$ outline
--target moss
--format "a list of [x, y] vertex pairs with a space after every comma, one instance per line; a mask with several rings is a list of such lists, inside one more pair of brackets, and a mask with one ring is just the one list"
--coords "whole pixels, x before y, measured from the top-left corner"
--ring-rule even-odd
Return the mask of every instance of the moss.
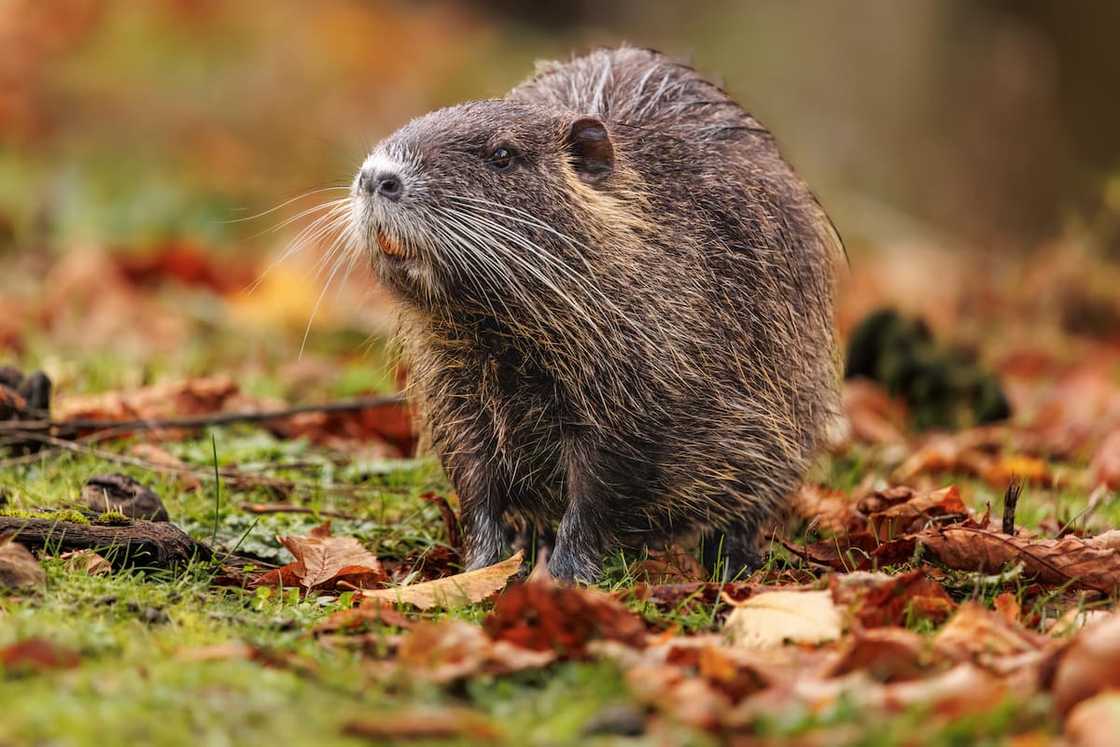
[[10, 507], [1, 507], [0, 516], [19, 518], [86, 524], [90, 523], [89, 519], [81, 512], [75, 509], [39, 510], [33, 510]]

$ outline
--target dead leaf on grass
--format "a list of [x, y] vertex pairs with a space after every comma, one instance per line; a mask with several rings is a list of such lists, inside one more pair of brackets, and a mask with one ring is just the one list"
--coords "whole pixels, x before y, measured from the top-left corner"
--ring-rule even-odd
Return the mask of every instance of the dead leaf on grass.
[[535, 651], [515, 646], [506, 641], [492, 641], [479, 626], [457, 620], [419, 623], [408, 635], [403, 637], [398, 648], [397, 662], [413, 676], [430, 681], [444, 683], [466, 678], [482, 672], [493, 674], [507, 674], [515, 671], [544, 667], [556, 659], [554, 651]]
[[361, 593], [364, 598], [390, 602], [411, 604], [423, 610], [435, 607], [451, 608], [482, 601], [504, 587], [508, 581], [522, 566], [523, 552], [519, 551], [506, 560], [485, 568], [466, 572], [445, 578], [404, 586], [377, 590], [364, 589]]
[[1063, 715], [1068, 714], [1077, 704], [1105, 690], [1120, 689], [1120, 614], [1114, 613], [1103, 621], [1088, 626], [1080, 631], [1060, 657], [1054, 677], [1052, 690], [1056, 708]]
[[37, 672], [55, 669], [67, 669], [77, 667], [81, 660], [76, 652], [47, 640], [40, 638], [28, 638], [0, 649], [0, 667], [7, 671], [22, 672], [28, 671]]
[[645, 645], [646, 631], [643, 622], [613, 597], [595, 589], [556, 584], [547, 574], [545, 566], [539, 565], [527, 582], [510, 587], [497, 600], [493, 610], [484, 623], [485, 630], [494, 641], [505, 641], [522, 648], [538, 651], [554, 651], [565, 657], [579, 657], [584, 655], [590, 642], [597, 640], [614, 640], [636, 648]]
[[750, 648], [766, 648], [780, 646], [786, 643], [818, 644], [838, 639], [842, 634], [843, 618], [829, 591], [775, 591], [754, 595], [734, 609], [725, 622], [724, 631], [735, 645]]
[[959, 489], [954, 485], [935, 491], [917, 495], [907, 501], [890, 507], [880, 512], [871, 514], [868, 521], [871, 532], [881, 541], [885, 542], [920, 529], [932, 519], [940, 519], [946, 521], [964, 520], [970, 515], [960, 496]]
[[286, 536], [277, 538], [292, 554], [297, 559], [292, 563], [266, 573], [256, 579], [254, 586], [273, 585], [298, 586], [308, 590], [319, 588], [333, 588], [344, 582], [351, 586], [360, 588], [384, 582], [386, 577], [376, 556], [365, 548], [355, 537], [336, 537], [331, 534], [330, 521], [312, 530], [308, 537]]
[[938, 651], [948, 658], [956, 660], [971, 660], [982, 665], [992, 665], [996, 660], [1039, 652], [1051, 642], [1047, 637], [1030, 631], [1015, 623], [1008, 622], [1003, 615], [989, 610], [974, 602], [968, 602], [961, 605], [954, 616], [935, 635], [933, 642]]
[[916, 535], [917, 541], [940, 562], [955, 570], [998, 572], [1010, 563], [1023, 562], [1026, 573], [1047, 584], [1067, 585], [1072, 589], [1092, 589], [1107, 594], [1114, 593], [1120, 586], [1120, 551], [1114, 546], [1115, 538], [1111, 532], [1098, 537], [1086, 539], [1070, 535], [1061, 539], [1036, 539], [1020, 536], [1011, 536], [977, 527], [951, 526], [925, 530]]
[[64, 562], [67, 569], [72, 572], [82, 573], [92, 576], [111, 574], [113, 570], [111, 564], [103, 557], [90, 549], [85, 549], [63, 553], [60, 557]]
[[853, 573], [833, 576], [830, 580], [830, 588], [835, 602], [848, 608], [853, 619], [865, 628], [906, 625], [911, 617], [941, 622], [949, 617], [955, 605], [941, 585], [929, 577], [923, 569], [895, 575], [879, 573]]
[[1114, 745], [1120, 732], [1120, 692], [1111, 691], [1102, 693], [1077, 704], [1069, 714], [1065, 727], [1065, 735], [1071, 747], [1107, 747]]
[[1112, 490], [1120, 490], [1120, 429], [1111, 433], [1098, 448], [1092, 460], [1091, 467], [1093, 478], [1098, 485], [1104, 485]]

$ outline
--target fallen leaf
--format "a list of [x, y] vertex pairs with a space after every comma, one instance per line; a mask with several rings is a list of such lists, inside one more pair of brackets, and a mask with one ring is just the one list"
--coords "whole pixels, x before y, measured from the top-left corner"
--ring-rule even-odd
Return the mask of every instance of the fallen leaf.
[[400, 709], [380, 714], [376, 717], [352, 721], [346, 724], [343, 731], [349, 736], [380, 740], [437, 740], [458, 738], [491, 743], [505, 740], [505, 734], [501, 728], [481, 714], [464, 708], [418, 708], [414, 709]]
[[15, 533], [11, 532], [0, 536], [0, 588], [22, 589], [41, 588], [46, 587], [46, 573], [34, 556], [22, 545], [13, 541]]
[[73, 651], [41, 638], [28, 638], [0, 649], [0, 666], [9, 671], [22, 672], [26, 671], [37, 672], [55, 669], [67, 669], [76, 667], [80, 662], [78, 654]]
[[842, 534], [858, 530], [865, 524], [866, 518], [857, 512], [856, 503], [848, 498], [842, 491], [833, 490], [820, 485], [804, 484], [793, 496], [791, 506], [794, 513], [815, 527], [834, 534]]
[[1077, 704], [1068, 715], [1065, 726], [1065, 736], [1070, 747], [1109, 747], [1115, 744], [1120, 730], [1120, 692], [1110, 691], [1092, 697]]
[[[284, 584], [297, 585], [308, 590], [323, 587], [335, 587], [343, 581], [352, 586], [361, 587], [383, 582], [386, 577], [376, 556], [367, 550], [356, 538], [333, 536], [328, 522], [313, 530], [308, 537], [290, 536], [279, 537], [278, 541], [292, 553], [296, 560], [286, 566], [265, 573], [254, 582], [255, 586]], [[289, 583], [295, 578], [296, 584]]]
[[890, 708], [899, 710], [919, 706], [944, 717], [953, 718], [969, 713], [988, 712], [1004, 700], [1008, 691], [1007, 684], [1001, 679], [969, 663], [962, 663], [942, 673], [926, 678], [887, 685], [883, 691], [883, 704]]
[[407, 404], [391, 402], [361, 409], [338, 412], [315, 412], [303, 413], [287, 418], [270, 421], [264, 425], [273, 433], [284, 438], [295, 438], [304, 437], [317, 444], [342, 451], [369, 450], [372, 444], [383, 444], [392, 451], [382, 450], [381, 456], [411, 456], [415, 451], [418, 435], [414, 425], [414, 416]]
[[484, 568], [466, 572], [445, 578], [405, 586], [376, 590], [364, 589], [361, 593], [365, 599], [383, 600], [393, 603], [409, 603], [423, 610], [435, 607], [451, 608], [481, 601], [504, 587], [508, 581], [522, 566], [523, 552], [519, 551], [509, 559]]
[[1120, 586], [1120, 551], [1114, 545], [1115, 540], [1111, 532], [1096, 538], [1085, 539], [1071, 535], [1060, 539], [1036, 539], [999, 533], [980, 528], [959, 525], [925, 530], [915, 535], [916, 540], [938, 561], [955, 570], [997, 572], [1011, 563], [1023, 562], [1026, 572], [1042, 583], [1062, 585], [1068, 584], [1071, 589], [1086, 588], [1112, 595]]
[[1079, 632], [1059, 659], [1052, 686], [1052, 693], [1058, 712], [1064, 716], [1069, 713], [1077, 704], [1107, 690], [1120, 688], [1120, 614], [1114, 613], [1103, 621], [1088, 626]]
[[858, 629], [848, 638], [834, 660], [822, 673], [825, 678], [839, 677], [855, 672], [864, 672], [874, 680], [886, 683], [916, 679], [924, 674], [931, 668], [933, 659], [929, 644], [921, 635], [901, 627], [882, 627], [868, 630]]
[[103, 557], [90, 549], [85, 549], [63, 553], [60, 557], [64, 562], [67, 569], [72, 572], [81, 573], [92, 576], [111, 574], [113, 570], [111, 564]]
[[643, 647], [646, 637], [645, 627], [641, 620], [611, 596], [594, 589], [556, 584], [547, 574], [546, 567], [541, 563], [527, 582], [510, 587], [497, 599], [493, 610], [484, 623], [485, 630], [494, 641], [505, 641], [522, 648], [538, 651], [554, 651], [565, 657], [583, 657], [589, 643], [596, 640], [617, 641], [633, 647]]
[[929, 578], [921, 568], [901, 574], [893, 575], [878, 573], [853, 573], [835, 576], [830, 579], [830, 588], [835, 602], [848, 608], [853, 619], [866, 628], [906, 625], [911, 617], [941, 622], [949, 617], [955, 605], [940, 584]]
[[389, 601], [377, 599], [365, 599], [362, 604], [355, 608], [342, 610], [336, 612], [315, 627], [314, 632], [318, 634], [343, 630], [350, 630], [371, 625], [388, 625], [403, 628], [411, 628], [415, 624], [412, 620], [400, 612]]
[[1020, 623], [1021, 613], [1021, 607], [1019, 602], [1015, 595], [1009, 592], [1001, 592], [994, 600], [994, 606], [998, 614], [1009, 624], [1014, 625]]
[[805, 591], [799, 592], [775, 591], [754, 595], [733, 610], [725, 622], [724, 632], [735, 645], [750, 648], [764, 648], [780, 646], [787, 642], [813, 644], [828, 642], [840, 638], [843, 626], [843, 618], [829, 591]]
[[960, 496], [959, 489], [954, 485], [943, 489], [918, 495], [903, 503], [889, 507], [881, 512], [871, 514], [868, 521], [871, 532], [881, 541], [885, 542], [920, 529], [934, 518], [946, 521], [962, 521], [968, 518], [969, 513]]
[[1008, 622], [1003, 616], [985, 608], [974, 602], [968, 602], [961, 605], [954, 616], [938, 631], [933, 640], [935, 647], [946, 657], [957, 660], [971, 660], [982, 665], [992, 664], [993, 660], [1041, 651], [1050, 642], [1047, 637], [1029, 631], [1017, 624]]
[[515, 646], [506, 641], [492, 641], [479, 626], [456, 620], [420, 623], [407, 635], [403, 637], [398, 648], [397, 664], [409, 671], [410, 676], [434, 682], [445, 683], [475, 675], [481, 672], [492, 674], [506, 674], [520, 670], [544, 667], [556, 659], [554, 651], [535, 651]]
[[1112, 490], [1120, 490], [1120, 430], [1116, 430], [1107, 437], [1097, 450], [1092, 460], [1091, 467], [1093, 478], [1097, 484], [1102, 484]]
[[867, 379], [857, 378], [844, 381], [843, 398], [843, 408], [847, 417], [852, 437], [857, 441], [873, 444], [900, 444], [905, 442], [907, 411], [905, 405], [900, 401], [891, 397], [883, 387]]

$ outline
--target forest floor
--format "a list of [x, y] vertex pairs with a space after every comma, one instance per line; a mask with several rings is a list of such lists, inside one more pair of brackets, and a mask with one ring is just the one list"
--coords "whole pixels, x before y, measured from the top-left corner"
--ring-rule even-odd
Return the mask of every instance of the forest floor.
[[[301, 356], [303, 326], [319, 292], [313, 273], [283, 267], [250, 296], [231, 280], [260, 273], [190, 246], [172, 245], [139, 256], [76, 252], [52, 262], [34, 256], [4, 259], [20, 289], [0, 296], [0, 363], [28, 375], [42, 369], [53, 382], [50, 430], [18, 408], [37, 394], [9, 372], [0, 409], [0, 524], [0, 568], [0, 744], [168, 744], [778, 744], [832, 745], [1097, 744], [1120, 727], [1120, 617], [1114, 613], [1120, 581], [1120, 317], [1115, 270], [1066, 245], [1042, 251], [1027, 266], [920, 254], [865, 256], [855, 263], [838, 319], [847, 340], [862, 331], [869, 378], [846, 383], [847, 428], [795, 498], [790, 518], [768, 530], [768, 564], [751, 577], [724, 584], [709, 580], [691, 550], [611, 557], [604, 580], [594, 589], [559, 586], [538, 572], [525, 579], [515, 562], [460, 576], [456, 497], [433, 459], [417, 456], [405, 406], [394, 403], [188, 428], [151, 427], [159, 419], [275, 409], [393, 392], [397, 386], [384, 347], [385, 310], [328, 297]], [[145, 526], [122, 515], [142, 485], [156, 495], [172, 521], [203, 548], [180, 564], [136, 560], [118, 540], [67, 554], [66, 537], [92, 526], [116, 533]], [[13, 548], [36, 519], [54, 528], [32, 557]], [[859, 324], [871, 311], [895, 304], [905, 312], [878, 331]], [[1012, 410], [1010, 419], [981, 424], [992, 411], [993, 385]], [[107, 430], [88, 420], [139, 422]], [[910, 321], [920, 313], [933, 335]]]

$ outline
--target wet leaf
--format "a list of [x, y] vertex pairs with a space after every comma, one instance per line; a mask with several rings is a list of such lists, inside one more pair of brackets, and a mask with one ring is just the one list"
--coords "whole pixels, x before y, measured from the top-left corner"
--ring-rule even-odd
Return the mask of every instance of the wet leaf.
[[843, 625], [842, 616], [829, 591], [806, 591], [798, 592], [776, 591], [754, 595], [733, 610], [725, 622], [724, 631], [735, 645], [750, 648], [768, 648], [790, 643], [818, 644], [835, 640], [841, 636]]
[[521, 568], [524, 553], [520, 551], [508, 559], [488, 567], [426, 582], [392, 588], [372, 590], [366, 589], [361, 592], [365, 599], [382, 600], [387, 602], [412, 604], [422, 610], [437, 607], [452, 608], [480, 601], [487, 598], [505, 586], [510, 578]]

